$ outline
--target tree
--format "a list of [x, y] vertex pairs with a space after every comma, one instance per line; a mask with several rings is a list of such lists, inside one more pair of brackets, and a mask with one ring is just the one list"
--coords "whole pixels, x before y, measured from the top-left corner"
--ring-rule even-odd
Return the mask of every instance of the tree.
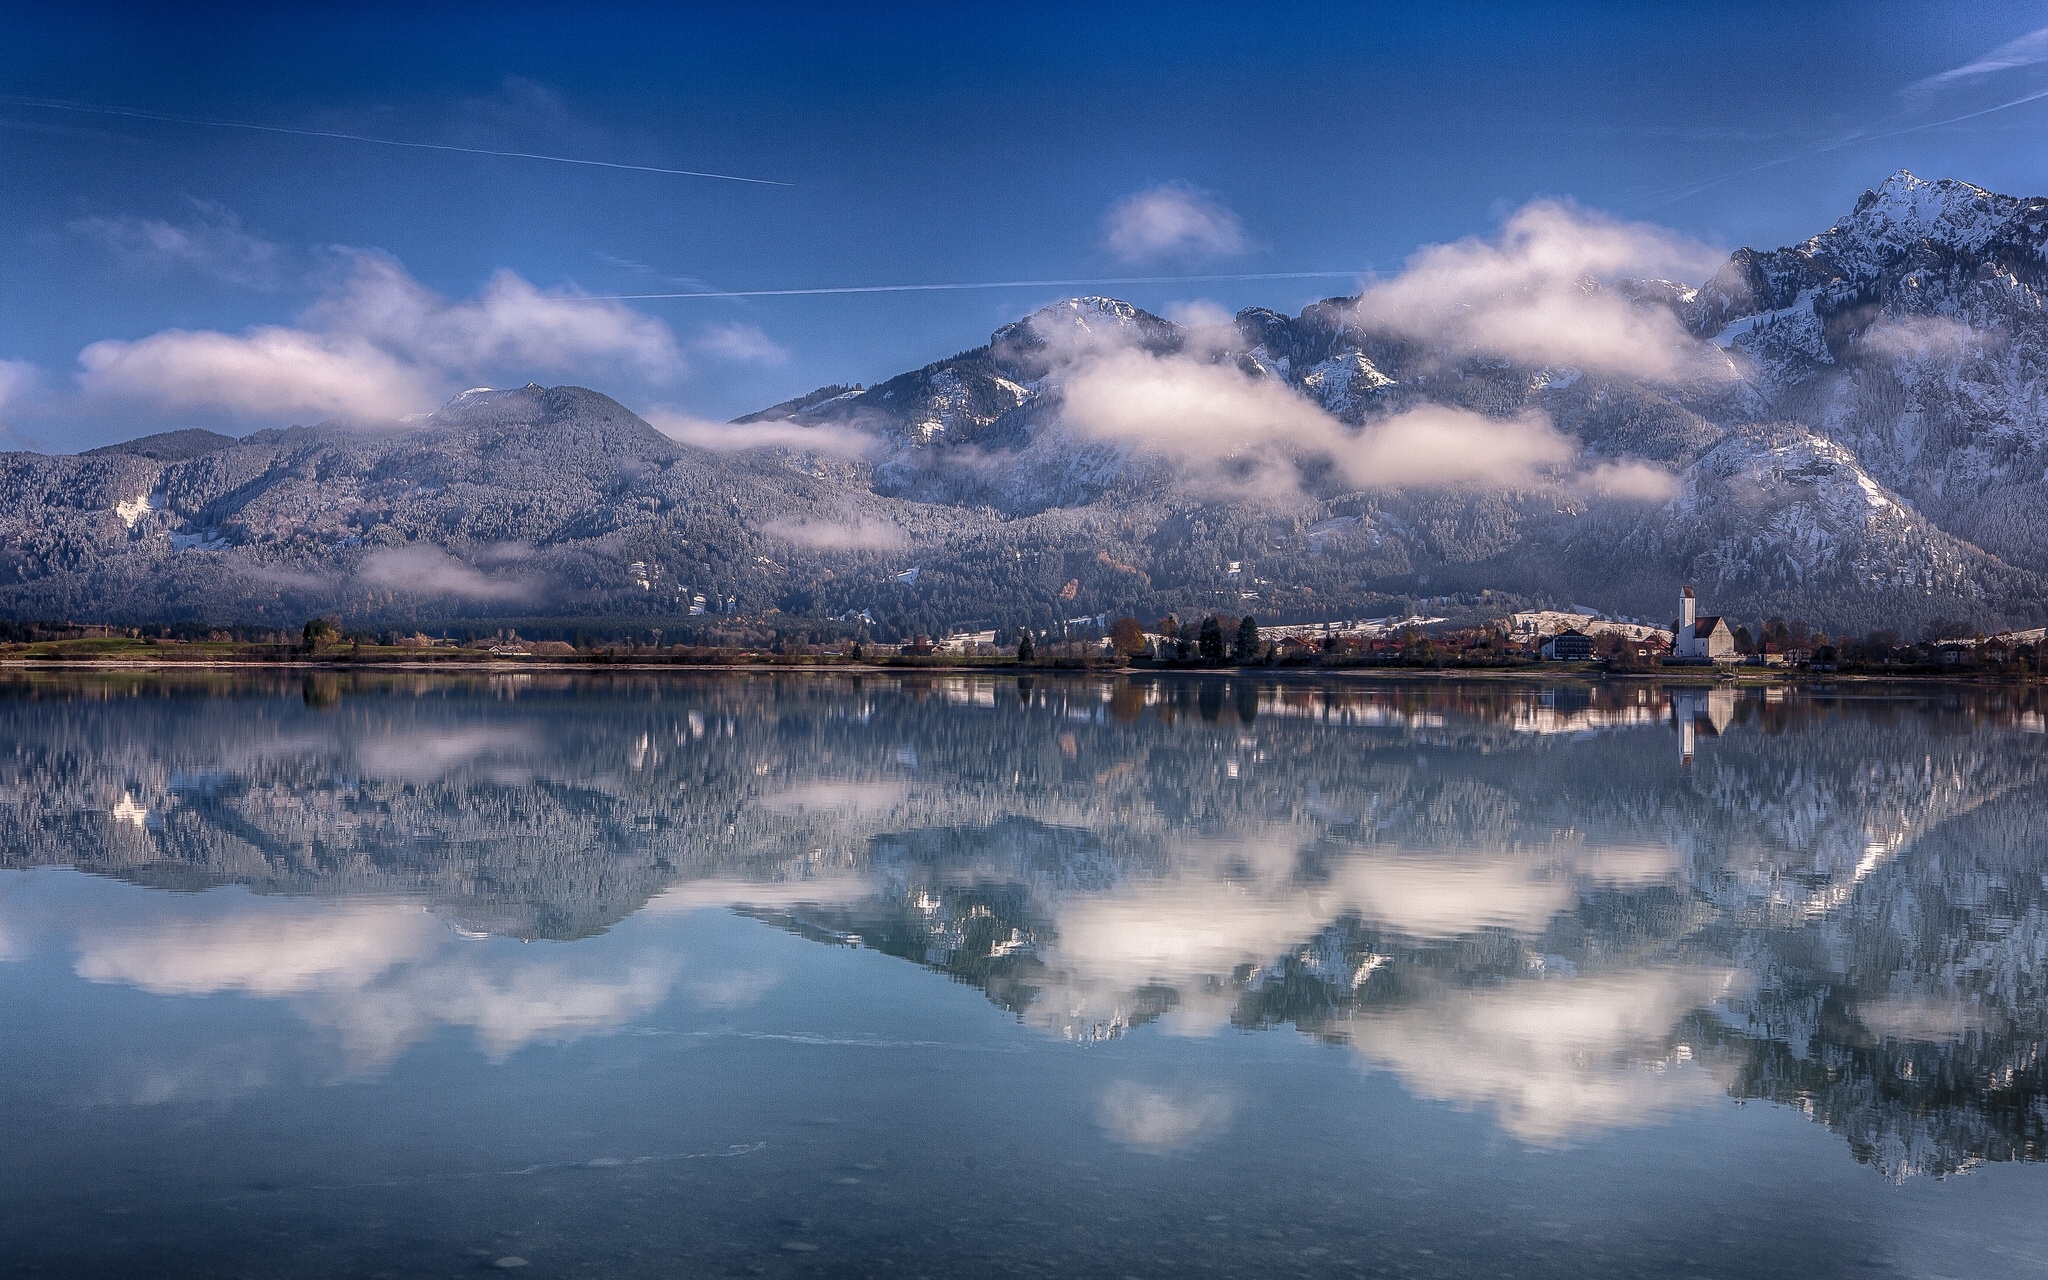
[[1144, 653], [1147, 648], [1147, 641], [1141, 623], [1134, 617], [1127, 616], [1117, 619], [1112, 625], [1109, 638], [1113, 649], [1128, 657]]
[[1017, 648], [1017, 657], [1020, 662], [1029, 662], [1035, 660], [1035, 646], [1033, 638], [1030, 632], [1026, 629], [1021, 635]]
[[1256, 660], [1260, 646], [1258, 627], [1254, 615], [1246, 615], [1239, 621], [1235, 642], [1235, 652], [1237, 660], [1242, 663]]
[[1220, 665], [1224, 657], [1224, 640], [1221, 622], [1216, 615], [1210, 615], [1203, 620], [1198, 637], [1198, 652], [1203, 661], [1213, 665]]
[[308, 651], [316, 650], [323, 645], [336, 644], [342, 639], [342, 633], [337, 620], [323, 617], [308, 620], [302, 629], [302, 645]]

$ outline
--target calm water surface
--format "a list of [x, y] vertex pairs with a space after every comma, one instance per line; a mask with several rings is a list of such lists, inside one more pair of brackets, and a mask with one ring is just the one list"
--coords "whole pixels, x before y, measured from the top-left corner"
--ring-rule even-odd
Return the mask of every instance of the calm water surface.
[[484, 681], [23, 680], [0, 686], [0, 1270], [24, 1276], [1836, 1276], [2031, 1276], [2048, 1270], [2048, 736], [2039, 692], [1865, 692], [1271, 684], [1252, 680], [720, 678], [593, 682], [517, 677]]

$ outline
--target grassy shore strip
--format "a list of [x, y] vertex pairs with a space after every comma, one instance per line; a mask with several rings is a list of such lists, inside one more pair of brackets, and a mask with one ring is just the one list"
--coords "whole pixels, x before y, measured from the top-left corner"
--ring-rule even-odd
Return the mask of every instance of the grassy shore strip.
[[[548, 674], [830, 674], [1203, 677], [1221, 675], [1290, 682], [1543, 684], [1648, 682], [1663, 685], [1752, 687], [1885, 684], [2018, 685], [2043, 683], [2042, 675], [1964, 671], [1812, 672], [1798, 669], [1678, 667], [1613, 672], [1596, 663], [1549, 663], [1508, 666], [1422, 666], [1360, 663], [1221, 666], [1131, 664], [1062, 660], [1022, 663], [1007, 657], [897, 656], [852, 661], [841, 655], [785, 655], [739, 652], [706, 659], [659, 654], [583, 654], [572, 657], [505, 657], [472, 650], [348, 649], [307, 654], [292, 646], [180, 645], [173, 649], [117, 639], [0, 646], [0, 670], [114, 673], [281, 671], [467, 675]], [[35, 652], [61, 646], [62, 653]]]

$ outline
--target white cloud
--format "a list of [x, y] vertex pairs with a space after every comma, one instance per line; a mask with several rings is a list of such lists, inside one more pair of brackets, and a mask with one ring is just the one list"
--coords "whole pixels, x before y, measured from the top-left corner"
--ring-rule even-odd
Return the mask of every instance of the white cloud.
[[1871, 325], [1860, 338], [1859, 345], [1867, 351], [1894, 360], [1917, 362], [1938, 361], [1950, 364], [1962, 364], [1983, 351], [1992, 335], [1957, 320], [1938, 316], [1883, 316]]
[[535, 745], [525, 730], [499, 724], [444, 730], [394, 724], [384, 731], [354, 743], [356, 763], [366, 778], [429, 782], [482, 760], [526, 753]]
[[1218, 303], [1205, 299], [1169, 303], [1160, 312], [1164, 317], [1190, 330], [1232, 329], [1234, 314]]
[[358, 580], [369, 587], [410, 593], [423, 597], [452, 597], [481, 601], [510, 601], [528, 598], [534, 589], [532, 583], [516, 577], [493, 577], [438, 548], [417, 544], [401, 547], [379, 549], [366, 556], [357, 571]]
[[1971, 62], [1946, 70], [1916, 83], [1912, 88], [1918, 90], [1979, 78], [2005, 71], [2019, 69], [2048, 63], [2048, 28], [2041, 28], [2001, 45]]
[[395, 966], [425, 958], [436, 946], [441, 927], [418, 907], [386, 903], [262, 904], [246, 899], [227, 912], [211, 911], [191, 919], [159, 918], [147, 923], [89, 931], [81, 936], [77, 973], [92, 982], [127, 983], [161, 995], [205, 995], [231, 991], [271, 997], [360, 989]]
[[741, 423], [722, 423], [699, 418], [680, 411], [656, 407], [643, 414], [644, 419], [670, 439], [682, 444], [719, 453], [729, 453], [761, 448], [776, 448], [853, 459], [867, 456], [880, 443], [872, 434], [842, 425], [805, 426], [788, 420]]
[[1728, 367], [1717, 351], [1689, 336], [1667, 308], [1639, 304], [1597, 283], [1624, 277], [1699, 278], [1714, 268], [1721, 256], [1659, 227], [1620, 222], [1564, 204], [1540, 200], [1512, 214], [1494, 239], [1474, 238], [1420, 249], [1399, 275], [1366, 287], [1355, 307], [1359, 322], [1439, 349], [1451, 356], [1492, 355], [1535, 365], [1568, 366], [1598, 373], [1658, 380], [1726, 376]]
[[1951, 995], [1916, 993], [1858, 1001], [1854, 1008], [1857, 1019], [1877, 1037], [1916, 1041], [1937, 1042], [1961, 1039], [1971, 1032], [1995, 1024], [1995, 1013]]
[[[1276, 379], [1251, 377], [1232, 364], [1118, 348], [1081, 359], [1064, 382], [1063, 419], [1075, 432], [1100, 439], [1124, 441], [1171, 460], [1195, 481], [1248, 496], [1293, 494], [1298, 485], [1297, 461], [1327, 460], [1347, 483], [1361, 489], [1390, 490], [1471, 486], [1525, 488], [1572, 482], [1577, 447], [1537, 411], [1502, 420], [1448, 406], [1422, 405], [1362, 427], [1349, 427]], [[1606, 492], [1632, 495], [1660, 491], [1644, 467], [1596, 471]]]
[[104, 340], [80, 352], [84, 389], [89, 397], [130, 401], [173, 412], [211, 411], [245, 418], [324, 417], [391, 418], [432, 405], [438, 397], [433, 372], [407, 362], [358, 336], [317, 333], [269, 325], [233, 335], [212, 331], [166, 330], [135, 341]]
[[1724, 970], [1643, 970], [1588, 978], [1514, 982], [1491, 990], [1446, 992], [1425, 1004], [1360, 1018], [1354, 1023], [1355, 1049], [1366, 1065], [1391, 1071], [1417, 1095], [1469, 1107], [1489, 1107], [1504, 1129], [1527, 1142], [1551, 1145], [1600, 1129], [1654, 1124], [1676, 1110], [1705, 1103], [1721, 1091], [1704, 1070], [1673, 1066], [1672, 1043], [1685, 1016], [1723, 996], [1733, 976]]
[[86, 395], [181, 412], [209, 412], [259, 420], [298, 415], [377, 420], [431, 408], [462, 382], [474, 384], [496, 370], [514, 373], [616, 371], [660, 382], [685, 372], [683, 352], [665, 325], [620, 304], [539, 289], [509, 270], [494, 274], [474, 301], [451, 304], [414, 281], [395, 260], [377, 253], [351, 252], [342, 282], [289, 326], [262, 326], [237, 334], [170, 329], [138, 340], [96, 342], [80, 353]]
[[307, 1004], [300, 1012], [312, 1023], [334, 1029], [360, 1070], [382, 1066], [411, 1044], [443, 1026], [470, 1028], [486, 1056], [499, 1061], [529, 1043], [560, 1043], [620, 1025], [656, 1007], [674, 986], [682, 965], [677, 957], [646, 955], [624, 963], [605, 964], [574, 955], [508, 966], [444, 952], [432, 962], [409, 965], [383, 982]]
[[658, 893], [643, 908], [641, 913], [657, 916], [742, 906], [772, 907], [855, 902], [874, 894], [875, 886], [864, 877], [842, 876], [827, 878], [767, 882], [712, 878], [684, 881]]
[[233, 284], [259, 289], [275, 289], [282, 281], [287, 256], [281, 246], [246, 231], [235, 212], [216, 202], [193, 199], [191, 216], [179, 223], [154, 218], [94, 216], [75, 220], [68, 227], [74, 233], [98, 240], [117, 256], [135, 266], [155, 270], [186, 267]]
[[495, 272], [474, 302], [450, 304], [414, 281], [397, 261], [381, 253], [354, 252], [342, 288], [312, 307], [302, 321], [315, 330], [359, 335], [418, 362], [453, 372], [478, 371], [494, 367], [557, 371], [583, 368], [594, 363], [619, 367], [658, 380], [683, 371], [683, 355], [667, 325], [616, 302], [585, 299], [562, 291], [542, 291], [510, 270]]
[[1578, 492], [1595, 496], [1638, 502], [1664, 502], [1675, 496], [1679, 490], [1678, 478], [1671, 472], [1648, 462], [1630, 460], [1601, 462], [1587, 469], [1577, 477], [1571, 487]]
[[1526, 488], [1537, 484], [1549, 473], [1572, 462], [1576, 446], [1554, 430], [1546, 416], [1530, 410], [1506, 421], [1447, 406], [1423, 405], [1366, 427], [1356, 436], [1330, 449], [1342, 473], [1360, 488], [1388, 488], [1474, 486]]
[[828, 779], [804, 783], [763, 797], [759, 802], [765, 810], [780, 813], [815, 812], [850, 814], [886, 814], [899, 808], [909, 796], [909, 787], [901, 782], [879, 781], [833, 780]]
[[[529, 1043], [562, 1041], [612, 1028], [657, 1006], [673, 988], [683, 968], [678, 956], [650, 953], [615, 958], [570, 951], [533, 961], [476, 951], [418, 904], [385, 901], [283, 900], [238, 893], [185, 896], [154, 894], [114, 899], [108, 910], [71, 921], [77, 973], [90, 981], [131, 985], [158, 995], [191, 997], [230, 993], [287, 1001], [310, 1024], [332, 1030], [355, 1071], [379, 1068], [440, 1027], [470, 1028], [486, 1055], [500, 1059]], [[726, 975], [709, 980], [699, 999], [741, 1000], [746, 988]]]
[[689, 994], [698, 1004], [715, 1009], [735, 1009], [753, 1005], [780, 983], [780, 975], [770, 972], [748, 971], [722, 971], [692, 977], [686, 984]]
[[1064, 381], [1061, 415], [1068, 427], [1081, 435], [1127, 443], [1172, 458], [1193, 475], [1250, 491], [1293, 491], [1292, 462], [1278, 450], [1339, 439], [1344, 430], [1337, 421], [1278, 381], [1248, 377], [1233, 365], [1213, 364], [1185, 356], [1156, 356], [1140, 350], [1114, 347], [1082, 357]]
[[1204, 194], [1177, 184], [1166, 184], [1124, 197], [1111, 206], [1104, 219], [1104, 239], [1111, 251], [1126, 262], [1168, 259], [1187, 261], [1230, 256], [1245, 252], [1250, 241], [1238, 216]]
[[760, 528], [764, 535], [819, 550], [901, 550], [909, 545], [909, 537], [901, 528], [887, 521], [864, 518], [838, 522], [822, 520], [783, 518], [767, 521]]
[[1215, 1093], [1172, 1093], [1119, 1080], [1105, 1091], [1097, 1110], [1101, 1125], [1116, 1141], [1152, 1153], [1162, 1153], [1189, 1145], [1227, 1125], [1233, 1108], [1228, 1097]]
[[704, 326], [691, 338], [691, 350], [716, 358], [737, 363], [781, 364], [788, 360], [789, 352], [774, 341], [759, 327], [748, 323], [735, 321]]
[[38, 371], [34, 365], [24, 361], [0, 359], [0, 426], [5, 426], [10, 409], [37, 381]]

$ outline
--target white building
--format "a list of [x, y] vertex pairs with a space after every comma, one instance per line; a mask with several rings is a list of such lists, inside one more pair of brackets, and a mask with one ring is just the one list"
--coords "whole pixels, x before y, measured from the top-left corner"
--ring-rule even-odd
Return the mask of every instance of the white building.
[[1700, 616], [1696, 614], [1696, 597], [1689, 585], [1682, 590], [1679, 615], [1674, 627], [1674, 637], [1671, 655], [1675, 659], [1700, 661], [1731, 662], [1739, 660], [1731, 631], [1724, 617], [1714, 615]]

